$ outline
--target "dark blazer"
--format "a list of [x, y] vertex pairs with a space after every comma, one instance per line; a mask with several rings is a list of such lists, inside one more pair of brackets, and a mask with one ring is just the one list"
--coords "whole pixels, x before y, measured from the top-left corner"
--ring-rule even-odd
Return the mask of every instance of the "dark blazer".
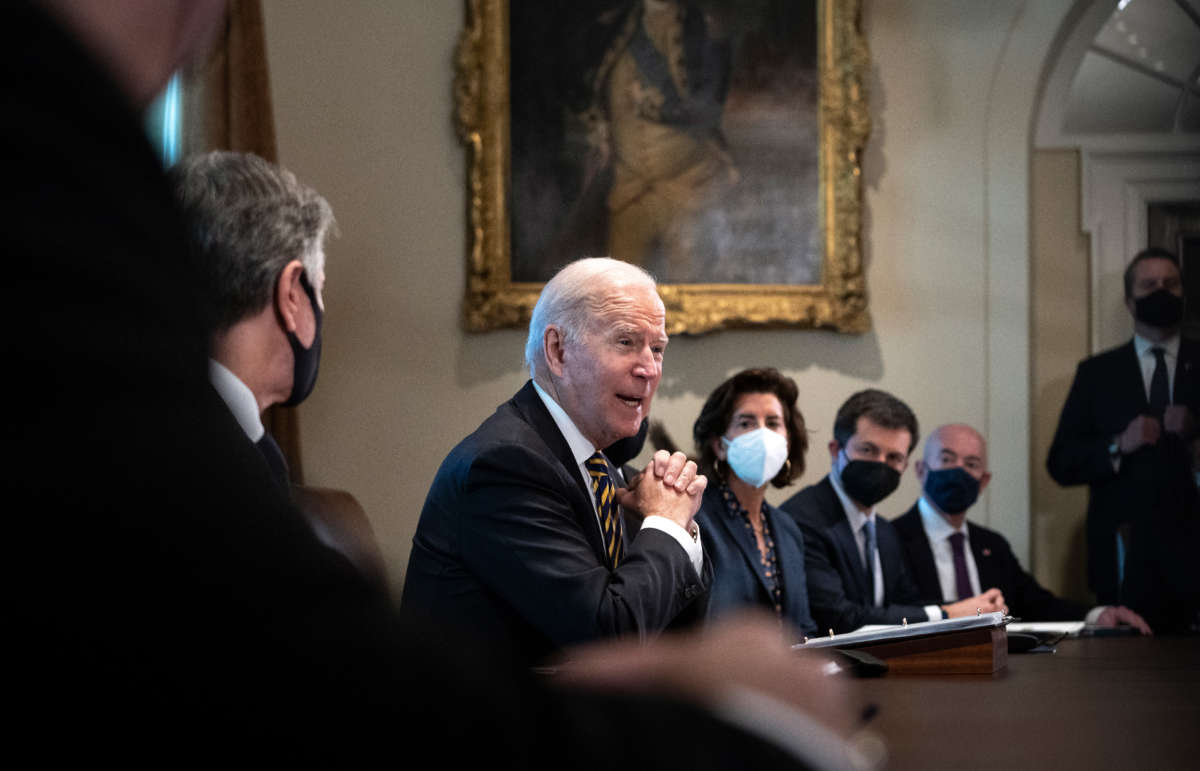
[[873, 591], [867, 584], [858, 547], [840, 500], [827, 475], [820, 483], [806, 488], [787, 500], [781, 508], [793, 517], [803, 533], [808, 591], [811, 610], [819, 630], [850, 631], [866, 624], [900, 624], [903, 620], [924, 621], [928, 618], [906, 565], [901, 543], [890, 522], [877, 515], [876, 536], [884, 583], [884, 604], [876, 608], [872, 603]]
[[[709, 602], [709, 618], [715, 618], [746, 606], [758, 606], [774, 612], [774, 602], [758, 569], [760, 554], [754, 538], [742, 521], [730, 513], [718, 488], [715, 484], [705, 490], [703, 502], [696, 518], [700, 524], [707, 557], [712, 561], [713, 579]], [[800, 529], [792, 519], [778, 508], [767, 506], [766, 518], [774, 540], [783, 598], [782, 618], [804, 635], [814, 636], [818, 630], [809, 609], [804, 557], [804, 540]]]
[[[1003, 594], [1011, 614], [1027, 621], [1082, 620], [1089, 610], [1088, 606], [1057, 597], [1040, 585], [1033, 576], [1023, 570], [1005, 538], [997, 532], [968, 521], [969, 544], [978, 570], [981, 589], [998, 588]], [[931, 548], [924, 529], [919, 508], [915, 503], [912, 509], [892, 522], [904, 545], [910, 570], [917, 584], [922, 601], [931, 604], [941, 604], [953, 600], [943, 597]]]
[[[1144, 448], [1121, 459], [1119, 471], [1114, 473], [1108, 451], [1109, 444], [1137, 415], [1149, 412], [1148, 401], [1133, 341], [1088, 358], [1080, 363], [1063, 409], [1047, 461], [1048, 472], [1061, 485], [1089, 484], [1087, 535], [1089, 585], [1104, 605], [1118, 602], [1115, 535], [1122, 522], [1135, 521], [1142, 513], [1194, 505], [1196, 490], [1190, 476], [1190, 459], [1184, 441], [1167, 434], [1156, 446]], [[1173, 388], [1174, 403], [1187, 405], [1200, 420], [1200, 343], [1181, 338]]]
[[566, 441], [530, 382], [447, 455], [430, 488], [413, 541], [402, 602], [403, 609], [449, 623], [513, 653], [519, 661], [534, 662], [568, 644], [625, 634], [648, 639], [666, 628], [692, 605], [702, 614], [708, 578], [697, 575], [684, 549], [669, 535], [653, 529], [626, 533], [625, 558], [614, 572], [607, 566], [592, 500]]

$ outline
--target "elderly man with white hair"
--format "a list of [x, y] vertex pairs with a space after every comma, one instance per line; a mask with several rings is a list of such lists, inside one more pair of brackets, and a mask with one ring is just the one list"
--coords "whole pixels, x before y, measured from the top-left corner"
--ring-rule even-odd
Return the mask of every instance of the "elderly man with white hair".
[[[694, 517], [706, 480], [682, 454], [660, 451], [631, 489], [617, 489], [615, 472], [602, 449], [638, 432], [661, 378], [666, 338], [664, 309], [653, 279], [640, 268], [609, 258], [587, 258], [568, 265], [545, 286], [532, 315], [525, 357], [532, 379], [447, 456], [430, 489], [416, 531], [404, 589], [403, 609], [455, 625], [500, 647], [520, 661], [532, 663], [570, 644], [614, 635], [650, 639], [682, 616], [703, 611], [709, 578]], [[632, 509], [643, 517], [638, 531], [627, 530], [620, 508]]]

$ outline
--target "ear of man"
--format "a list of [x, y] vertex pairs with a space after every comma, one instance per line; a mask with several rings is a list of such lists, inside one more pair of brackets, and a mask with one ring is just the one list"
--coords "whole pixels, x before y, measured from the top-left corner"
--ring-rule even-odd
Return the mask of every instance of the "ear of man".
[[276, 282], [275, 293], [275, 305], [282, 326], [285, 332], [298, 333], [299, 325], [299, 315], [302, 309], [309, 301], [306, 293], [300, 282], [301, 277], [304, 271], [304, 265], [298, 260], [292, 260], [284, 268]]
[[554, 325], [548, 325], [545, 330], [543, 338], [543, 354], [548, 371], [556, 378], [562, 378], [565, 362], [565, 339], [560, 329]]

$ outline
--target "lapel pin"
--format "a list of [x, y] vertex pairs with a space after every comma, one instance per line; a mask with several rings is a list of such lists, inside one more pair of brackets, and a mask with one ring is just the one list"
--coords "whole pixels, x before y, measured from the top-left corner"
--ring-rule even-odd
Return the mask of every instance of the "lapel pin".
[[982, 549], [982, 555], [986, 557], [991, 556], [991, 549], [986, 547]]

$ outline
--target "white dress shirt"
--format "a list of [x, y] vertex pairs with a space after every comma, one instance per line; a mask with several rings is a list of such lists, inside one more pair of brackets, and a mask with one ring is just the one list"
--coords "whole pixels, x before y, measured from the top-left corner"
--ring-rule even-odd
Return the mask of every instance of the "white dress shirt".
[[[874, 518], [878, 516], [874, 506], [867, 512], [860, 511], [845, 492], [840, 481], [840, 473], [835, 466], [830, 475], [830, 481], [842, 504], [844, 512], [858, 546], [861, 566], [866, 564], [866, 540], [865, 525], [869, 518]], [[880, 608], [884, 603], [884, 584], [882, 566], [879, 554], [877, 537], [877, 546], [874, 556], [874, 563], [872, 572], [874, 581], [873, 594], [873, 605]], [[942, 620], [942, 613], [939, 605], [923, 606], [929, 620]]]
[[[949, 536], [955, 532], [961, 532], [964, 536], [964, 549], [968, 574], [973, 592], [978, 596], [983, 590], [978, 573], [977, 565], [970, 548], [969, 533], [965, 519], [961, 530], [957, 530], [922, 496], [918, 502], [923, 527], [933, 554], [943, 599], [957, 596], [957, 587], [953, 559], [953, 549], [949, 542]], [[1095, 625], [1099, 617], [1109, 606], [1094, 606], [1085, 617], [1085, 623]]]
[[[586, 461], [598, 450], [581, 432], [559, 404], [534, 381], [533, 384], [536, 392], [541, 399], [567, 443], [587, 489], [591, 491], [591, 479], [586, 467]], [[643, 519], [642, 529], [654, 529], [659, 530], [673, 537], [684, 549], [697, 573], [701, 574], [703, 566], [703, 550], [699, 535], [699, 526], [696, 522], [697, 534], [695, 539], [681, 526], [669, 518], [653, 515]], [[602, 536], [603, 532], [594, 496], [589, 496], [596, 515], [596, 522]]]
[[1164, 358], [1167, 369], [1168, 403], [1173, 403], [1173, 389], [1180, 342], [1180, 338], [1178, 334], [1160, 343], [1153, 342], [1135, 333], [1133, 340], [1135, 349], [1142, 374], [1144, 387], [1148, 400], [1150, 396], [1150, 390], [1153, 374], [1156, 364], [1156, 358], [1151, 349], [1155, 347], [1161, 347], [1164, 351]]
[[209, 359], [209, 377], [210, 381], [241, 427], [251, 441], [257, 443], [265, 433], [258, 407], [257, 401], [251, 389], [227, 368], [217, 361]]
[[967, 597], [958, 597], [956, 575], [953, 557], [953, 548], [949, 539], [955, 533], [960, 533], [964, 536], [963, 545], [967, 572], [972, 591], [970, 596], [978, 595], [982, 592], [977, 566], [970, 547], [969, 532], [964, 519], [962, 528], [957, 529], [922, 496], [918, 501], [918, 505], [924, 530], [932, 552], [942, 597], [947, 602], [953, 602]]

